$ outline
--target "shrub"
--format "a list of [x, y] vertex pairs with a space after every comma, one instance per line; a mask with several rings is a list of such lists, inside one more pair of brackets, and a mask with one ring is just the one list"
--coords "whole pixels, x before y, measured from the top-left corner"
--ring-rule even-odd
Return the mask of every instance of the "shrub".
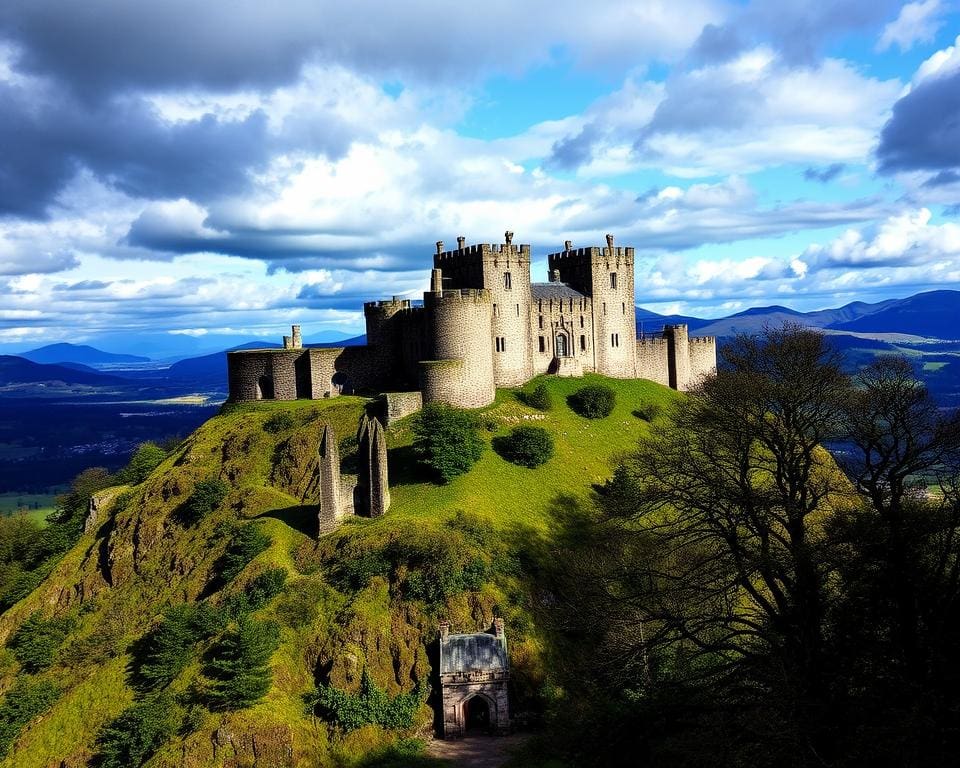
[[632, 414], [637, 418], [647, 422], [651, 422], [660, 414], [661, 410], [659, 405], [652, 403], [648, 403], [632, 411]]
[[548, 461], [554, 455], [554, 445], [551, 435], [544, 429], [539, 427], [521, 426], [513, 429], [509, 435], [495, 439], [494, 448], [503, 458], [512, 463], [530, 468], [534, 468]]
[[319, 686], [314, 696], [308, 698], [308, 703], [345, 730], [350, 731], [368, 725], [377, 725], [384, 728], [395, 729], [410, 728], [422, 703], [425, 699], [424, 692], [419, 684], [413, 692], [400, 694], [392, 698], [376, 685], [365, 669], [361, 679], [360, 693], [354, 694], [330, 686]]
[[144, 637], [132, 664], [137, 684], [141, 689], [151, 690], [166, 686], [184, 670], [192, 659], [194, 644], [203, 636], [196, 623], [197, 611], [192, 605], [181, 605], [168, 610], [159, 624]]
[[286, 411], [280, 411], [270, 416], [264, 424], [264, 430], [271, 434], [276, 434], [293, 428], [295, 423], [292, 414]]
[[179, 723], [179, 712], [170, 696], [161, 692], [131, 706], [102, 730], [98, 738], [98, 743], [101, 768], [137, 768], [145, 763], [177, 730]]
[[220, 561], [220, 578], [223, 584], [228, 584], [234, 580], [250, 561], [269, 547], [272, 541], [271, 537], [254, 525], [245, 525], [237, 530]]
[[33, 613], [15, 632], [9, 643], [14, 656], [26, 672], [35, 673], [49, 667], [53, 662], [59, 649], [73, 625], [72, 620], [64, 618], [44, 620], [39, 613]]
[[552, 396], [544, 383], [539, 383], [530, 393], [521, 393], [521, 400], [527, 405], [541, 411], [548, 411], [552, 409], [553, 405]]
[[287, 572], [283, 567], [269, 569], [256, 577], [249, 582], [241, 593], [232, 594], [229, 598], [227, 607], [230, 615], [236, 617], [263, 607], [271, 599], [282, 591], [286, 582]]
[[166, 452], [154, 442], [145, 442], [138, 447], [125, 467], [117, 473], [116, 479], [121, 483], [132, 485], [137, 485], [145, 481], [152, 472], [166, 458]]
[[415, 436], [413, 447], [421, 463], [429, 469], [441, 483], [447, 483], [455, 477], [468, 471], [480, 457], [484, 444], [478, 433], [477, 421], [471, 413], [440, 403], [428, 404], [414, 419], [412, 425]]
[[229, 488], [226, 483], [218, 478], [207, 478], [197, 482], [191, 494], [184, 503], [181, 512], [181, 517], [184, 522], [193, 524], [198, 522], [218, 508], [229, 492]]
[[320, 614], [320, 607], [326, 596], [327, 588], [324, 584], [312, 580], [302, 579], [292, 584], [278, 603], [276, 610], [277, 617], [287, 626], [294, 628], [302, 628], [314, 623]]
[[272, 675], [269, 664], [273, 653], [279, 647], [280, 631], [279, 625], [273, 621], [258, 621], [243, 614], [238, 620], [236, 628], [228, 631], [212, 651], [204, 672], [210, 682], [205, 693], [212, 709], [233, 710], [248, 707], [264, 696], [270, 688]]
[[568, 403], [573, 411], [586, 418], [595, 419], [604, 418], [610, 415], [615, 405], [615, 393], [611, 388], [605, 385], [598, 384], [583, 387], [568, 397]]
[[0, 757], [4, 757], [22, 729], [36, 716], [48, 710], [59, 697], [60, 693], [53, 683], [43, 680], [34, 680], [25, 677], [17, 679], [14, 685], [7, 693], [0, 705]]

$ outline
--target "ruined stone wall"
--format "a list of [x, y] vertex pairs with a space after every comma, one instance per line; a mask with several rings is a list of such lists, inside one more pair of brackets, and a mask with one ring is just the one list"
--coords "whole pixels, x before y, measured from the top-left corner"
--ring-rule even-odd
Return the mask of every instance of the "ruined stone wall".
[[432, 362], [459, 361], [459, 365], [421, 365], [421, 383], [425, 404], [439, 400], [463, 408], [477, 408], [491, 403], [495, 396], [493, 365], [492, 304], [490, 291], [463, 288], [462, 290], [446, 290], [441, 294], [430, 292], [425, 295], [425, 306], [432, 339]]
[[670, 385], [670, 374], [668, 364], [668, 343], [665, 337], [659, 336], [648, 336], [637, 340], [636, 363], [636, 378], [647, 379], [666, 386]]
[[420, 366], [420, 361], [429, 358], [432, 350], [432, 342], [428, 331], [426, 310], [422, 307], [412, 307], [396, 315], [393, 320], [398, 326], [398, 334], [400, 350], [400, 366], [386, 388], [399, 389], [413, 389], [418, 386]]
[[370, 517], [381, 517], [389, 508], [391, 500], [389, 486], [386, 440], [384, 429], [379, 419], [367, 417], [364, 413], [359, 426], [357, 435], [358, 447], [358, 479], [354, 497], [354, 505], [356, 514], [364, 514]]
[[265, 399], [291, 400], [311, 396], [310, 362], [304, 349], [273, 349], [228, 352], [228, 377], [231, 402]]
[[319, 488], [319, 507], [317, 511], [318, 533], [323, 534], [336, 528], [340, 523], [344, 515], [341, 494], [340, 459], [337, 438], [331, 426], [325, 425], [322, 430], [318, 448], [317, 481]]
[[394, 422], [404, 417], [420, 411], [423, 406], [423, 397], [421, 391], [411, 391], [409, 392], [391, 392], [385, 393], [384, 426], [388, 427]]
[[[589, 297], [569, 299], [541, 299], [532, 301], [530, 309], [530, 345], [532, 361], [532, 375], [554, 372], [557, 342], [556, 337], [560, 332], [566, 336], [571, 356], [577, 358], [583, 370], [592, 371], [594, 363], [594, 343], [592, 303]], [[541, 337], [543, 341], [543, 351], [541, 351]]]
[[715, 337], [689, 337], [690, 387], [696, 386], [706, 376], [716, 372], [717, 356], [716, 341]]

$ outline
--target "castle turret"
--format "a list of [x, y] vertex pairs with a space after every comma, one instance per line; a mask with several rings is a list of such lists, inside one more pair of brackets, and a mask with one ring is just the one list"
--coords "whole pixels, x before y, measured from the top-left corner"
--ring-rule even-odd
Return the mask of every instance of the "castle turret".
[[633, 378], [636, 368], [636, 335], [634, 279], [634, 249], [630, 247], [615, 247], [613, 235], [606, 235], [607, 246], [572, 249], [565, 242], [565, 251], [548, 255], [548, 267], [552, 275], [558, 273], [561, 282], [592, 298], [593, 356], [593, 369], [599, 373], [616, 378]]
[[389, 508], [391, 499], [389, 490], [386, 443], [384, 428], [378, 418], [369, 418], [365, 413], [360, 422], [357, 435], [358, 447], [359, 468], [355, 499], [355, 509], [358, 514], [364, 514], [370, 517], [381, 517]]
[[664, 336], [667, 340], [667, 345], [669, 380], [669, 386], [680, 391], [685, 391], [689, 389], [691, 384], [691, 373], [689, 339], [687, 325], [682, 324], [664, 326]]
[[325, 425], [322, 431], [318, 448], [317, 480], [319, 501], [318, 516], [318, 532], [322, 534], [334, 529], [339, 525], [344, 513], [340, 493], [341, 487], [339, 450], [334, 431], [329, 425]]

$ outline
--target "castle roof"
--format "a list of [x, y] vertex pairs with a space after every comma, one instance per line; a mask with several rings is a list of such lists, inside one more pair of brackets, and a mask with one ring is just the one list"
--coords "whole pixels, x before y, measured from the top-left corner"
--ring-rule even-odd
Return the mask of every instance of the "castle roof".
[[474, 633], [470, 634], [452, 634], [442, 639], [440, 655], [440, 675], [482, 671], [507, 671], [507, 661], [506, 645], [502, 638], [488, 633]]
[[581, 299], [586, 296], [575, 289], [564, 283], [558, 282], [549, 282], [547, 283], [531, 283], [531, 299]]

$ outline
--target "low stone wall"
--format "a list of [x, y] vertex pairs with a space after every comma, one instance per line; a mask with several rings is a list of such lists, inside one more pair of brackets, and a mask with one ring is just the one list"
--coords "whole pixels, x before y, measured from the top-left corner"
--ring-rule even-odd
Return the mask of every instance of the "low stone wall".
[[667, 387], [670, 383], [670, 375], [668, 361], [668, 343], [666, 339], [661, 337], [645, 337], [636, 341], [636, 377], [653, 381]]
[[385, 401], [384, 414], [384, 426], [388, 426], [392, 423], [404, 417], [422, 410], [423, 404], [422, 392], [416, 391], [410, 392], [389, 392], [384, 394]]

